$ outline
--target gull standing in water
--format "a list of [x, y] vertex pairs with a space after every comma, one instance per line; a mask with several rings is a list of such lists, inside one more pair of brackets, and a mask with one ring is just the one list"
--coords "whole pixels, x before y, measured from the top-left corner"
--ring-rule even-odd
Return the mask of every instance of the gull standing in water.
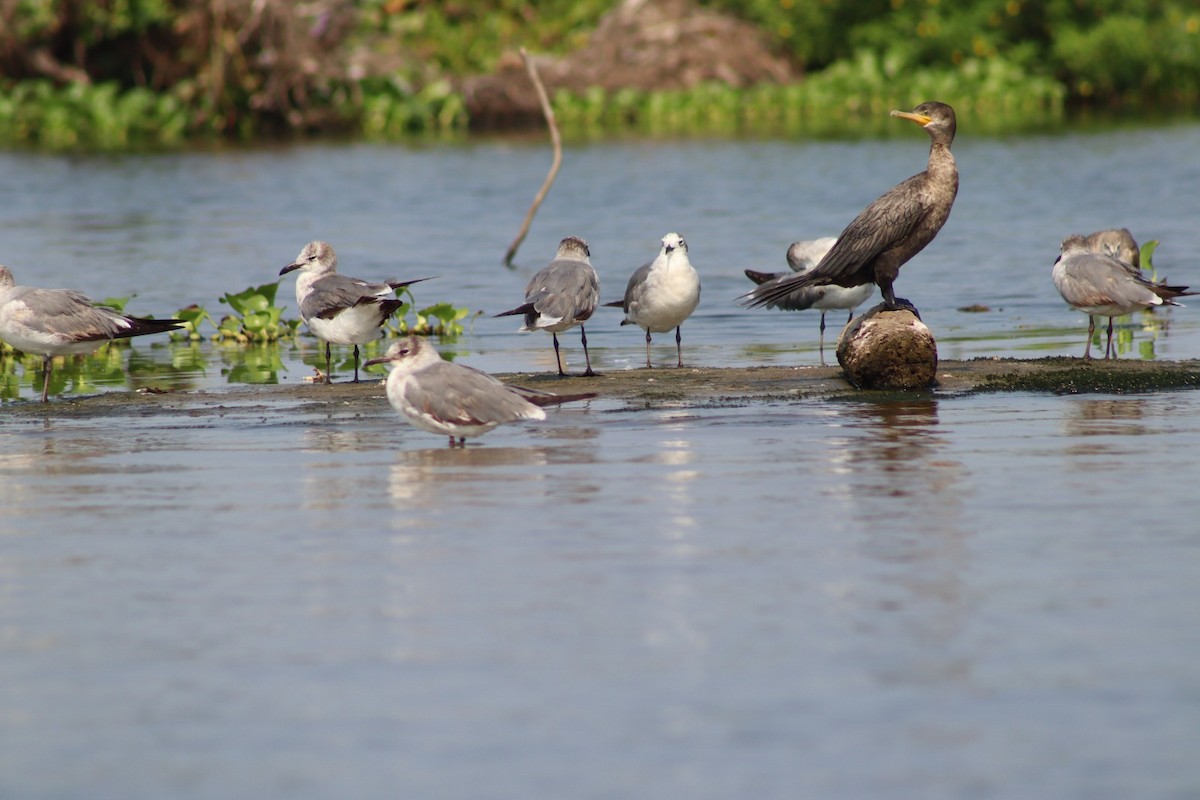
[[525, 290], [525, 304], [495, 315], [499, 317], [521, 314], [525, 320], [519, 331], [547, 330], [552, 334], [559, 376], [565, 376], [557, 334], [578, 325], [581, 329], [581, 340], [585, 356], [586, 368], [583, 376], [593, 376], [587, 345], [586, 331], [583, 325], [592, 315], [599, 301], [599, 279], [590, 262], [590, 253], [587, 243], [581, 238], [569, 235], [560, 242], [554, 260], [530, 279]]
[[677, 350], [677, 367], [682, 367], [681, 340], [681, 324], [695, 311], [700, 299], [701, 288], [698, 274], [689, 260], [687, 243], [678, 233], [668, 233], [661, 240], [661, 248], [657, 257], [634, 272], [629, 281], [622, 300], [605, 303], [606, 307], [622, 307], [626, 315], [619, 325], [635, 324], [645, 330], [646, 354], [646, 366], [651, 369], [651, 333], [669, 332], [674, 327]]
[[166, 332], [184, 326], [182, 320], [135, 318], [96, 304], [79, 292], [62, 289], [45, 289], [17, 285], [11, 271], [0, 264], [0, 338], [20, 352], [42, 356], [44, 377], [42, 401], [48, 402], [53, 356], [91, 353], [106, 342], [116, 339]]
[[467, 436], [479, 436], [502, 424], [526, 420], [544, 420], [546, 415], [539, 405], [593, 397], [593, 394], [565, 396], [508, 386], [487, 373], [473, 368], [443, 360], [431, 342], [416, 336], [391, 344], [384, 356], [367, 361], [365, 366], [385, 363], [392, 368], [386, 382], [386, 393], [391, 405], [414, 426], [425, 431], [449, 436], [451, 446], [464, 443]]
[[1111, 255], [1093, 252], [1089, 247], [1087, 239], [1081, 235], [1070, 235], [1062, 241], [1060, 254], [1054, 265], [1052, 279], [1061, 296], [1069, 305], [1089, 315], [1089, 326], [1084, 358], [1090, 359], [1090, 347], [1095, 328], [1095, 316], [1108, 316], [1107, 340], [1105, 359], [1117, 356], [1113, 347], [1113, 318], [1139, 310], [1161, 305], [1179, 305], [1173, 298], [1196, 294], [1184, 286], [1170, 286], [1165, 282], [1155, 283], [1144, 277], [1139, 270]]
[[302, 319], [312, 333], [325, 342], [326, 367], [324, 383], [331, 384], [331, 343], [354, 346], [354, 384], [359, 382], [359, 344], [365, 344], [378, 337], [381, 325], [405, 303], [394, 295], [395, 290], [426, 279], [373, 283], [337, 274], [337, 257], [331, 245], [322, 241], [312, 241], [304, 247], [295, 261], [281, 269], [280, 276], [296, 270], [303, 270], [296, 282], [296, 295]]
[[[823, 344], [826, 311], [844, 309], [848, 311], [848, 323], [853, 317], [853, 311], [869, 297], [873, 290], [873, 284], [865, 283], [857, 287], [843, 288], [834, 284], [798, 287], [778, 300], [767, 302], [765, 307], [799, 311], [813, 308], [821, 311], [819, 330], [819, 348], [822, 364], [824, 363]], [[803, 273], [813, 269], [837, 242], [836, 237], [823, 237], [813, 240], [803, 240], [794, 242], [789, 246], [786, 257], [792, 272], [770, 273], [744, 269], [746, 276], [759, 285], [797, 273]]]
[[741, 298], [752, 308], [778, 303], [799, 287], [833, 284], [848, 288], [873, 283], [880, 287], [885, 307], [893, 310], [899, 307], [893, 291], [893, 284], [901, 267], [933, 240], [948, 218], [958, 189], [958, 171], [950, 148], [956, 133], [955, 113], [950, 106], [939, 102], [925, 102], [911, 112], [892, 110], [892, 116], [910, 120], [922, 126], [932, 139], [926, 170], [903, 181], [870, 204], [838, 235], [836, 243], [813, 269], [766, 282]]

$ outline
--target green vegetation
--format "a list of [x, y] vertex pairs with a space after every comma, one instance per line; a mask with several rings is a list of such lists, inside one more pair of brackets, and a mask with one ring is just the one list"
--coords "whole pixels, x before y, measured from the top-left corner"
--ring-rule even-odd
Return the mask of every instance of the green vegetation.
[[960, 3], [937, 0], [870, 0], [835, 2], [822, 0], [712, 0], [707, 4], [736, 13], [777, 36], [782, 48], [813, 71], [869, 53], [899, 64], [909, 74], [929, 68], [947, 69], [974, 59], [1005, 59], [1026, 75], [1048, 77], [1060, 83], [1073, 102], [1094, 101], [1102, 105], [1147, 103], [1200, 98], [1200, 9], [1193, 0], [969, 0]]
[[281, 338], [293, 338], [300, 324], [300, 319], [286, 321], [282, 319], [283, 309], [275, 304], [275, 297], [281, 282], [277, 281], [256, 287], [251, 287], [237, 294], [227, 293], [219, 299], [221, 303], [228, 304], [234, 313], [221, 318], [217, 325], [217, 338], [222, 341], [253, 342], [274, 342]]
[[[194, 373], [202, 369], [205, 357], [195, 348], [172, 352], [172, 364], [164, 365], [159, 360], [139, 355], [137, 348], [130, 347], [130, 339], [118, 339], [104, 344], [94, 352], [86, 355], [56, 357], [51, 375], [50, 391], [52, 395], [96, 393], [100, 387], [131, 387], [152, 390], [163, 384], [175, 385], [179, 373]], [[39, 398], [43, 383], [42, 356], [18, 353], [5, 343], [0, 342], [0, 400], [9, 401], [25, 396]], [[162, 343], [154, 343], [150, 347], [161, 347]]]
[[[55, 358], [51, 379], [52, 395], [96, 393], [98, 387], [131, 385], [152, 391], [164, 382], [176, 386], [173, 375], [203, 371], [207, 358], [201, 348], [208, 327], [214, 329], [206, 336], [217, 345], [222, 364], [221, 373], [231, 383], [278, 384], [280, 372], [286, 372], [282, 347], [301, 346], [302, 320], [284, 316], [287, 309], [276, 304], [279, 280], [235, 293], [227, 292], [218, 300], [232, 311], [217, 319], [204, 307], [193, 304], [171, 315], [185, 322], [184, 328], [169, 333], [172, 361], [168, 366], [138, 355], [133, 339], [116, 339], [102, 345], [92, 354]], [[363, 361], [380, 353], [382, 339], [416, 334], [451, 340], [464, 332], [463, 322], [472, 314], [469, 309], [443, 301], [414, 311], [413, 296], [408, 286], [397, 290], [397, 296], [408, 300], [383, 327], [383, 337], [362, 346]], [[0, 401], [17, 399], [22, 395], [41, 394], [42, 357], [19, 352], [0, 340]], [[302, 361], [318, 369], [324, 369], [324, 346], [307, 348]], [[338, 372], [348, 372], [354, 367], [350, 348], [339, 348]], [[98, 304], [123, 312], [130, 297], [107, 298]], [[123, 366], [123, 357], [129, 351], [129, 363]], [[371, 369], [381, 374], [386, 371], [382, 366]], [[162, 344], [146, 343], [155, 348]]]
[[1106, 362], [1093, 360], [1087, 362], [1072, 358], [1053, 357], [1027, 362], [1038, 369], [1020, 372], [1016, 371], [987, 375], [974, 391], [985, 392], [1025, 391], [1064, 394], [1097, 393], [1118, 394], [1139, 393], [1200, 387], [1200, 373], [1186, 364], [1156, 364], [1147, 362], [1127, 361]]
[[[317, 0], [305, 4], [282, 0], [93, 0], [0, 0], [0, 142], [54, 150], [174, 147], [208, 137], [241, 140], [286, 134], [343, 133], [378, 139], [463, 134], [469, 123], [458, 80], [494, 70], [504, 55], [522, 46], [535, 53], [564, 54], [580, 48], [616, 0], [483, 0], [473, 3], [432, 0]], [[1057, 122], [1072, 108], [1195, 108], [1200, 101], [1200, 10], [1193, 0], [843, 0], [696, 0], [701, 5], [742, 18], [764, 30], [777, 51], [807, 76], [793, 85], [739, 89], [703, 85], [683, 92], [601, 91], [555, 97], [556, 112], [570, 135], [581, 136], [631, 129], [652, 134], [764, 132], [821, 136], [862, 119], [865, 133], [880, 129], [879, 112], [934, 97], [949, 101], [976, 129], [1011, 130]]]
[[1062, 121], [1065, 90], [1048, 78], [1030, 78], [1004, 59], [970, 59], [955, 69], [927, 69], [902, 82], [898, 66], [866, 53], [852, 61], [838, 63], [802, 82], [781, 86], [764, 84], [744, 91], [722, 84], [705, 84], [690, 90], [653, 92], [623, 90], [610, 94], [595, 88], [582, 96], [560, 91], [552, 101], [559, 126], [571, 136], [630, 128], [654, 135], [679, 135], [700, 131], [725, 134], [779, 134], [814, 136], [879, 135], [897, 130], [887, 111], [895, 107], [910, 108], [933, 96], [951, 100], [960, 121], [975, 130], [1007, 131], [1042, 127]]
[[[171, 339], [177, 341], [199, 341], [203, 339], [202, 326], [206, 323], [216, 329], [211, 337], [214, 341], [241, 344], [264, 344], [293, 339], [301, 333], [302, 319], [284, 317], [286, 308], [275, 304], [280, 280], [261, 285], [249, 287], [237, 293], [226, 292], [218, 301], [224, 305], [228, 305], [232, 312], [217, 319], [204, 307], [194, 304], [179, 310], [172, 316], [185, 322], [184, 328], [170, 334]], [[462, 321], [470, 315], [470, 309], [447, 302], [440, 302], [416, 311], [414, 321], [408, 321], [413, 310], [414, 296], [408, 286], [396, 290], [397, 298], [408, 298], [384, 325], [383, 330], [386, 336], [405, 336], [411, 334], [453, 338], [463, 333]], [[109, 299], [105, 304], [121, 303], [123, 299]]]

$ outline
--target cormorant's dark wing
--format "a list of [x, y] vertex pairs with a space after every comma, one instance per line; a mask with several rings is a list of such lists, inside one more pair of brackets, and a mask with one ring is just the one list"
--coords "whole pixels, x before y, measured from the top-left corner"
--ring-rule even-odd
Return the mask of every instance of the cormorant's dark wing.
[[839, 234], [837, 242], [817, 265], [809, 271], [781, 277], [763, 284], [743, 297], [747, 305], [754, 307], [778, 305], [797, 288], [833, 284], [850, 287], [866, 282], [854, 278], [861, 268], [914, 233], [926, 212], [923, 189], [927, 174], [922, 173], [911, 177], [879, 197], [866, 208]]
[[926, 174], [922, 173], [906, 180], [875, 200], [854, 219], [838, 237], [838, 241], [810, 273], [821, 278], [820, 283], [839, 283], [849, 278], [863, 266], [909, 237], [916, 229], [927, 210], [923, 198], [923, 185]]

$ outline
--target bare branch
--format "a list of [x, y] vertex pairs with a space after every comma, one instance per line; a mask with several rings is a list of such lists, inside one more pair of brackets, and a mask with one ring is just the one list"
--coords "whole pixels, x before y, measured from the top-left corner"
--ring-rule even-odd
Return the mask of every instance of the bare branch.
[[506, 252], [504, 262], [510, 268], [514, 267], [513, 260], [519, 247], [527, 235], [534, 216], [551, 188], [562, 162], [562, 148], [561, 139], [549, 98], [535, 66], [525, 49], [521, 48], [519, 52], [537, 93], [543, 113], [548, 125], [554, 150], [552, 166], [541, 188], [535, 197], [528, 211], [518, 234]]

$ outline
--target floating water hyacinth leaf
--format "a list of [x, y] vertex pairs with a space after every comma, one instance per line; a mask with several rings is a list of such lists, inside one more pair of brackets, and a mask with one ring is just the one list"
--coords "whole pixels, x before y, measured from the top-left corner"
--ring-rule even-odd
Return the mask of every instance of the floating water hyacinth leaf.
[[300, 320], [284, 321], [281, 316], [284, 309], [275, 305], [275, 299], [279, 286], [279, 280], [256, 287], [250, 287], [239, 293], [226, 293], [219, 301], [229, 305], [238, 316], [226, 315], [217, 324], [217, 338], [243, 341], [273, 341], [295, 335]]
[[[122, 386], [126, 384], [126, 373], [123, 365], [124, 353], [130, 340], [116, 340], [103, 345], [93, 353], [82, 355], [56, 356], [53, 361], [50, 386], [51, 393], [58, 395], [95, 392], [98, 386]], [[27, 395], [40, 396], [43, 379], [41, 356], [26, 354], [18, 356], [14, 354], [0, 361], [0, 400], [18, 400], [23, 386]], [[19, 363], [22, 367], [22, 372], [18, 378], [15, 367]], [[114, 346], [118, 341], [124, 346]]]
[[96, 305], [114, 310], [119, 313], [125, 313], [125, 308], [132, 296], [124, 297], [110, 297], [96, 303]]
[[280, 348], [272, 343], [257, 343], [250, 347], [227, 348], [222, 349], [222, 356], [229, 364], [221, 370], [230, 383], [269, 384], [278, 383], [278, 373], [285, 370], [281, 356]]
[[202, 337], [199, 331], [201, 323], [207, 320], [214, 328], [219, 325], [206, 309], [198, 305], [194, 304], [175, 312], [174, 318], [184, 321], [184, 327], [170, 333], [170, 338], [174, 341], [186, 339], [193, 341], [199, 341]]
[[1149, 240], [1142, 245], [1139, 252], [1141, 269], [1149, 273], [1150, 280], [1156, 280], [1157, 276], [1153, 263], [1153, 257], [1160, 240]]
[[[467, 307], [456, 307], [446, 301], [425, 308], [417, 312], [417, 332], [435, 335], [441, 337], [454, 337], [462, 334], [463, 328], [458, 322], [470, 313]], [[436, 325], [430, 325], [429, 320], [430, 316], [438, 321]]]
[[264, 310], [272, 306], [279, 286], [279, 281], [260, 286], [248, 288], [237, 294], [227, 292], [220, 298], [220, 302], [227, 304], [236, 312], [243, 315], [249, 312]]

